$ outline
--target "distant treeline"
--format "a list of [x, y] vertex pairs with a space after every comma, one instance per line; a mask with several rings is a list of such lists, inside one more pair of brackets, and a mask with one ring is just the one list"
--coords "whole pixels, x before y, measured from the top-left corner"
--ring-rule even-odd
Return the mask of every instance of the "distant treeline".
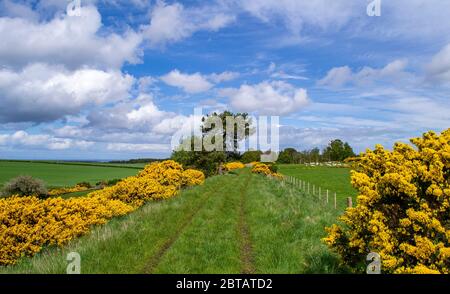
[[110, 161], [107, 163], [120, 164], [129, 164], [146, 163], [150, 163], [158, 161], [163, 161], [168, 159], [164, 159], [146, 158], [139, 158], [139, 159], [121, 160]]
[[299, 164], [317, 162], [342, 162], [348, 158], [356, 156], [351, 146], [347, 142], [343, 142], [342, 140], [337, 139], [330, 142], [327, 147], [322, 150], [322, 151], [317, 147], [309, 150], [299, 151], [293, 148], [287, 148], [280, 153], [277, 162], [287, 164]]

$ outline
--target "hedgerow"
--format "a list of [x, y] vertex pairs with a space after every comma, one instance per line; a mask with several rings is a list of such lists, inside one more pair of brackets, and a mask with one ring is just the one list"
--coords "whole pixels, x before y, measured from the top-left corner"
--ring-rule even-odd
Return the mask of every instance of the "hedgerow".
[[41, 250], [43, 246], [52, 245], [63, 245], [72, 239], [87, 233], [92, 225], [104, 224], [113, 217], [128, 214], [143, 205], [146, 201], [170, 198], [178, 193], [182, 187], [202, 184], [205, 178], [202, 172], [194, 170], [184, 170], [182, 166], [173, 161], [165, 161], [150, 164], [136, 176], [119, 181], [116, 185], [93, 192], [84, 197], [65, 199], [59, 197], [43, 200], [33, 196], [14, 196], [4, 199], [0, 199], [0, 265], [8, 265], [15, 264], [20, 257], [33, 255]]
[[339, 223], [327, 228], [328, 236], [323, 240], [342, 257], [343, 262], [357, 271], [361, 270], [368, 252], [375, 252], [381, 255], [382, 269], [383, 273], [449, 273], [450, 269], [450, 129], [438, 135], [432, 131], [410, 141], [417, 147], [402, 143], [395, 144], [392, 152], [378, 145], [373, 152], [369, 150], [360, 156], [355, 164], [355, 169], [352, 173], [352, 184], [359, 192], [356, 207], [347, 209]]

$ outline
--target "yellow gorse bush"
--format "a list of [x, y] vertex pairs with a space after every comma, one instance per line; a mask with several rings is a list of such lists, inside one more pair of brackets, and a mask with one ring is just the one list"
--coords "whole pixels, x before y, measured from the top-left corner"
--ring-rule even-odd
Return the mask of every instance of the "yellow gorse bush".
[[280, 179], [284, 177], [281, 174], [273, 172], [272, 171], [269, 166], [269, 165], [262, 163], [255, 163], [257, 164], [253, 165], [251, 172], [253, 173], [260, 174], [271, 177], [276, 177], [274, 178]]
[[104, 224], [111, 218], [128, 214], [143, 205], [146, 201], [169, 198], [177, 194], [181, 187], [203, 184], [205, 177], [202, 172], [194, 170], [183, 170], [182, 166], [173, 161], [151, 163], [135, 177], [130, 177], [121, 181], [114, 186], [93, 192], [84, 197], [73, 198], [69, 199], [53, 198], [42, 200], [35, 197], [21, 197], [15, 196], [8, 198], [0, 199], [0, 265], [10, 265], [15, 263], [20, 257], [33, 255], [41, 250], [44, 245], [63, 245], [72, 239], [87, 233], [92, 225]]
[[48, 193], [49, 196], [58, 196], [60, 195], [72, 193], [84, 191], [88, 190], [88, 188], [84, 186], [77, 185], [73, 187], [59, 188], [49, 190]]
[[239, 162], [229, 162], [231, 163], [226, 163], [224, 166], [225, 170], [230, 171], [238, 169], [242, 169], [246, 167], [245, 166], [243, 163]]
[[450, 129], [438, 135], [432, 131], [410, 141], [418, 148], [402, 143], [397, 143], [392, 151], [385, 150], [382, 146], [377, 146], [373, 152], [369, 150], [355, 162], [355, 169], [352, 173], [352, 184], [359, 192], [356, 207], [347, 209], [344, 215], [340, 217], [341, 224], [327, 228], [328, 235], [324, 240], [330, 247], [339, 253], [346, 264], [356, 269], [363, 263], [369, 251], [381, 254], [382, 271], [386, 273], [450, 273]]

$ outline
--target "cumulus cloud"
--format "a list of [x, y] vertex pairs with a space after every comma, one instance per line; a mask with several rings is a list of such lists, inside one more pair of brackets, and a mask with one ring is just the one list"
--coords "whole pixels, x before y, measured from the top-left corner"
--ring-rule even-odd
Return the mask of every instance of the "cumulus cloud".
[[178, 70], [174, 70], [161, 77], [162, 81], [171, 86], [183, 89], [186, 93], [198, 93], [207, 91], [213, 87], [213, 84], [208, 81], [204, 76], [199, 73], [190, 74], [186, 74], [182, 73]]
[[38, 20], [39, 16], [38, 13], [31, 8], [27, 5], [22, 3], [16, 3], [10, 0], [3, 0], [1, 1], [0, 2], [0, 16], [7, 16], [12, 18], [16, 18], [16, 17], [28, 19], [34, 21]]
[[122, 35], [114, 33], [99, 35], [99, 31], [102, 27], [101, 16], [95, 7], [87, 6], [82, 8], [82, 16], [57, 16], [49, 21], [36, 22], [26, 18], [14, 18], [4, 17], [0, 18], [0, 35], [3, 39], [0, 43], [0, 65], [18, 68], [37, 62], [53, 64], [61, 64], [72, 69], [84, 66], [96, 67], [104, 69], [111, 68], [120, 68], [125, 62], [134, 63], [139, 62], [139, 46], [142, 41], [142, 35], [131, 30]]
[[75, 140], [64, 138], [53, 137], [49, 135], [37, 134], [30, 134], [25, 131], [21, 130], [16, 132], [12, 134], [6, 134], [0, 135], [0, 145], [7, 146], [31, 147], [36, 148], [40, 148], [52, 150], [61, 150], [73, 148], [80, 149], [86, 149], [94, 145], [94, 142], [87, 141], [83, 140]]
[[198, 93], [205, 92], [211, 89], [216, 84], [232, 80], [237, 78], [240, 74], [236, 72], [232, 72], [228, 71], [220, 73], [213, 73], [208, 75], [204, 75], [200, 73], [196, 73], [190, 74], [181, 72], [177, 69], [176, 69], [159, 78], [168, 85], [182, 89], [186, 92], [192, 94]]
[[90, 69], [82, 69], [70, 71], [58, 66], [51, 66], [44, 64], [32, 64], [17, 72], [6, 69], [0, 70], [0, 102], [2, 106], [0, 110], [0, 122], [44, 122], [59, 119], [70, 114], [78, 114], [80, 110], [89, 105], [100, 105], [128, 98], [128, 93], [134, 82], [134, 78], [117, 71], [105, 71]]
[[221, 91], [222, 95], [229, 97], [231, 106], [238, 111], [253, 112], [258, 112], [259, 114], [280, 115], [286, 114], [294, 112], [307, 105], [309, 100], [306, 89], [301, 88], [297, 88], [283, 81], [276, 81], [270, 82], [266, 81], [259, 84], [253, 85], [244, 84], [239, 89], [229, 88]]
[[163, 46], [169, 43], [173, 43], [189, 37], [198, 31], [216, 31], [228, 25], [235, 20], [235, 16], [221, 11], [220, 7], [209, 6], [185, 8], [182, 4], [178, 3], [171, 4], [167, 4], [163, 1], [158, 1], [152, 10], [150, 24], [142, 27], [144, 36], [149, 42], [151, 46]]
[[323, 79], [318, 81], [318, 85], [322, 86], [337, 87], [343, 86], [347, 84], [364, 85], [370, 84], [378, 81], [382, 81], [388, 79], [391, 81], [397, 82], [409, 75], [404, 71], [408, 63], [406, 60], [396, 60], [379, 69], [375, 69], [367, 66], [356, 72], [353, 72], [351, 68], [347, 66], [332, 68]]
[[111, 143], [107, 144], [107, 150], [111, 151], [120, 152], [162, 152], [166, 152], [171, 151], [170, 146], [170, 144], [140, 144], [114, 143]]
[[212, 82], [216, 83], [220, 83], [228, 81], [233, 80], [239, 77], [240, 75], [239, 73], [235, 72], [225, 71], [227, 72], [219, 73], [214, 73], [208, 76], [208, 77]]

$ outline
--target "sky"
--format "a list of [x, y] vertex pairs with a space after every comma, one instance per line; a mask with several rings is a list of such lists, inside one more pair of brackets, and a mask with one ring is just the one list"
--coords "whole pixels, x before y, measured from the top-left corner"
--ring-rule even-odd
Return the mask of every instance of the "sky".
[[326, 146], [330, 140], [338, 138], [349, 142], [357, 153], [381, 144], [389, 149], [397, 141], [405, 142], [429, 130], [440, 132], [450, 127], [450, 1], [430, 0], [380, 0], [380, 15], [369, 15], [367, 9], [373, 0], [220, 0], [199, 1], [127, 0], [80, 0], [80, 8], [75, 0], [0, 0], [0, 159], [33, 159], [102, 160], [170, 156], [171, 140], [176, 133], [187, 132], [199, 123], [194, 108], [201, 108], [203, 114], [219, 111], [247, 112], [256, 117], [279, 116], [280, 148], [293, 147], [299, 150]]

